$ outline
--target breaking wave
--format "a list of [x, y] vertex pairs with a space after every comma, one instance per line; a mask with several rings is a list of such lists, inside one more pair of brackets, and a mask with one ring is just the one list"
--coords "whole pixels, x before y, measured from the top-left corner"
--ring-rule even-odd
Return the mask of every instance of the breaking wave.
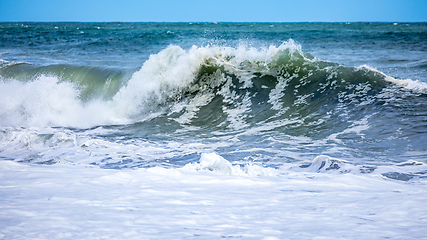
[[0, 126], [40, 126], [86, 128], [102, 125], [132, 124], [149, 120], [160, 116], [169, 121], [172, 120], [182, 126], [187, 125], [235, 130], [252, 128], [264, 131], [286, 127], [290, 131], [301, 131], [302, 125], [312, 131], [319, 131], [326, 126], [324, 123], [343, 115], [365, 115], [368, 108], [388, 104], [397, 98], [426, 96], [426, 84], [410, 80], [398, 80], [367, 66], [356, 68], [347, 67], [318, 59], [302, 51], [300, 46], [290, 40], [277, 47], [273, 46], [263, 49], [240, 47], [235, 48], [214, 46], [196, 47], [186, 50], [173, 45], [150, 57], [139, 70], [123, 69], [106, 69], [65, 65], [36, 66], [26, 63], [11, 63], [3, 61], [0, 65], [0, 102], [2, 106], [0, 113]]

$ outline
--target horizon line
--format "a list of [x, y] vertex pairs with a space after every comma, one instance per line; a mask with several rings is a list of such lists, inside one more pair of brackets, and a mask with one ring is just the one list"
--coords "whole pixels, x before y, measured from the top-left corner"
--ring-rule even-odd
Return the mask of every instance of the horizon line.
[[427, 19], [426, 21], [285, 21], [281, 22], [277, 21], [73, 21], [67, 21], [69, 20], [61, 21], [26, 21], [0, 21], [0, 23], [187, 23], [191, 24], [198, 23], [208, 23], [212, 24], [233, 23], [267, 23], [265, 24], [272, 23], [427, 23]]

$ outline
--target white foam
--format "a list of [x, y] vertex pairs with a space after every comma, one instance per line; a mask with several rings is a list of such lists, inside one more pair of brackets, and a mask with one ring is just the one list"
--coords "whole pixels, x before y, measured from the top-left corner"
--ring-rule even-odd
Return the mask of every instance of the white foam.
[[397, 79], [387, 75], [384, 73], [376, 69], [366, 65], [363, 65], [358, 68], [366, 69], [377, 73], [383, 76], [386, 81], [393, 83], [401, 87], [420, 93], [427, 93], [427, 83], [421, 82], [419, 80], [405, 79]]
[[74, 85], [68, 82], [62, 82], [56, 77], [41, 76], [33, 81], [25, 83], [14, 80], [4, 82], [0, 82], [0, 102], [2, 106], [0, 110], [0, 126], [31, 126], [35, 127], [52, 126], [60, 126], [89, 127], [98, 124], [103, 123], [110, 118], [109, 111], [101, 101], [95, 101], [83, 104], [79, 99], [79, 92]]
[[[253, 239], [423, 239], [427, 230], [427, 210], [424, 206], [427, 199], [427, 188], [422, 184], [391, 181], [374, 175], [334, 174], [311, 172], [290, 172], [286, 175], [261, 176], [214, 174], [209, 170], [168, 169], [162, 168], [109, 170], [76, 165], [25, 165], [9, 161], [0, 161], [0, 193], [1, 199], [0, 218], [0, 238], [5, 239], [189, 239], [197, 238], [208, 239], [230, 238]], [[225, 160], [214, 154], [205, 154], [200, 161], [209, 161], [203, 166], [210, 168], [233, 170]]]
[[328, 140], [334, 141], [338, 143], [342, 143], [342, 142], [338, 137], [338, 136], [347, 134], [352, 133], [358, 135], [362, 138], [364, 137], [366, 131], [369, 130], [369, 121], [368, 121], [371, 116], [372, 115], [368, 115], [363, 117], [363, 118], [356, 121], [353, 121], [351, 125], [347, 128], [340, 132], [331, 134], [331, 135], [327, 137], [327, 141]]
[[186, 165], [183, 169], [201, 172], [212, 172], [217, 174], [221, 174], [239, 176], [273, 176], [279, 174], [275, 169], [267, 168], [263, 168], [263, 167], [250, 164], [245, 164], [243, 167], [239, 165], [233, 165], [228, 161], [219, 155], [215, 153], [202, 153], [199, 163], [191, 163]]
[[178, 46], [170, 46], [156, 55], [151, 55], [149, 59], [144, 64], [140, 70], [133, 75], [132, 79], [128, 82], [127, 86], [121, 89], [113, 99], [112, 105], [125, 116], [134, 116], [139, 114], [144, 109], [155, 103], [160, 104], [172, 97], [185, 87], [188, 87], [189, 83], [193, 81], [196, 73], [203, 61], [209, 54], [209, 48], [198, 48], [194, 47], [187, 52]]

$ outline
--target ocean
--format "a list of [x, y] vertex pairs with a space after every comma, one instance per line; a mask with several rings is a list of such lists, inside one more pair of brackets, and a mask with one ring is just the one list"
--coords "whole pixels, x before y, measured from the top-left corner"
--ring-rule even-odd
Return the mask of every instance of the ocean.
[[427, 239], [427, 63], [427, 23], [98, 23], [0, 23], [0, 239], [349, 239]]

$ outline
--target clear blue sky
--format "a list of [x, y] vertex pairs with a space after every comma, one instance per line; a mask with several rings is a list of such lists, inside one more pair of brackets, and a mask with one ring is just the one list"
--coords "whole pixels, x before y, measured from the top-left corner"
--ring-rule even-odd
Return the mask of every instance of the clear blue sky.
[[427, 21], [427, 0], [289, 0], [255, 0], [168, 0], [0, 0], [0, 21], [103, 21], [135, 21], [174, 22], [293, 22], [317, 21], [336, 22], [373, 21], [402, 22]]

